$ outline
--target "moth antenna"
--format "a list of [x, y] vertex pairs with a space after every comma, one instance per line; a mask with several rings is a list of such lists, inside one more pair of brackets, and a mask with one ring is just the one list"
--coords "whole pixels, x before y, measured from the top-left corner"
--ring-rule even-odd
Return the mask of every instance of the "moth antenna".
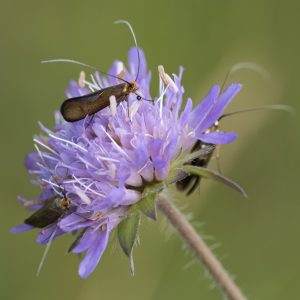
[[128, 21], [124, 20], [118, 20], [113, 23], [115, 24], [124, 24], [128, 26], [131, 32], [132, 36], [134, 40], [135, 45], [137, 50], [138, 66], [136, 77], [135, 81], [137, 81], [139, 75], [140, 65], [140, 54], [136, 38], [134, 31], [131, 25]]
[[150, 102], [154, 102], [153, 101], [152, 99], [147, 99], [143, 97], [140, 93], [136, 92], [135, 94], [137, 95], [137, 100], [142, 100]]
[[88, 64], [80, 62], [75, 60], [69, 59], [48, 59], [50, 60], [45, 60], [41, 61], [42, 64], [51, 63], [53, 63], [62, 62], [75, 64], [90, 68], [91, 69], [95, 70], [103, 74], [117, 79], [120, 80], [129, 84], [129, 82], [124, 79], [119, 77], [105, 72], [100, 69]]
[[282, 104], [276, 104], [274, 105], [269, 105], [261, 106], [253, 108], [245, 109], [236, 111], [229, 113], [223, 114], [219, 119], [219, 121], [224, 118], [234, 115], [242, 113], [257, 111], [264, 110], [278, 110], [285, 111], [292, 114], [293, 112], [294, 114], [294, 109], [290, 106]]
[[142, 100], [150, 102], [154, 102], [152, 101], [154, 100], [148, 99], [141, 97]]
[[234, 64], [229, 70], [226, 75], [222, 85], [221, 88], [221, 92], [223, 91], [229, 76], [237, 71], [244, 69], [253, 71], [257, 73], [262, 76], [265, 80], [269, 80], [270, 78], [270, 73], [264, 68], [260, 65], [252, 62], [239, 62], [241, 63]]
[[48, 253], [53, 240], [58, 228], [57, 226], [56, 228], [51, 235], [49, 241], [46, 246], [46, 248], [44, 252], [40, 262], [38, 268], [36, 275], [38, 277], [41, 271], [45, 261], [46, 257]]

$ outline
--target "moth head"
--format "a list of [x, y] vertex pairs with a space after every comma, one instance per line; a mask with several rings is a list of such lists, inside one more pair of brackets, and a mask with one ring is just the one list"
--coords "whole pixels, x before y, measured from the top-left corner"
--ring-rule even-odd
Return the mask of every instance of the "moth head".
[[135, 82], [130, 82], [127, 86], [127, 92], [130, 93], [134, 93], [138, 90], [136, 82], [134, 81]]

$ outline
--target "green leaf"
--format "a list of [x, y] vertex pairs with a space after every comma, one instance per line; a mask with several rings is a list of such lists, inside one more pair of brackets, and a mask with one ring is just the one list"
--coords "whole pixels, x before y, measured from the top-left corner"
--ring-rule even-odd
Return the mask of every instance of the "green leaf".
[[133, 248], [137, 240], [138, 234], [138, 229], [140, 225], [140, 213], [138, 212], [134, 212], [136, 213], [131, 214], [118, 225], [118, 236], [120, 245], [125, 254], [129, 257], [131, 274], [134, 274], [134, 266], [132, 252], [133, 252]]
[[145, 196], [136, 204], [136, 208], [137, 208], [144, 214], [155, 221], [157, 220], [156, 200], [157, 193], [158, 192], [147, 192]]
[[213, 170], [207, 168], [195, 166], [187, 165], [182, 168], [186, 173], [188, 173], [200, 176], [206, 178], [213, 179], [222, 183], [232, 188], [240, 193], [245, 197], [247, 197], [247, 195], [243, 188], [233, 181], [225, 177], [221, 174]]

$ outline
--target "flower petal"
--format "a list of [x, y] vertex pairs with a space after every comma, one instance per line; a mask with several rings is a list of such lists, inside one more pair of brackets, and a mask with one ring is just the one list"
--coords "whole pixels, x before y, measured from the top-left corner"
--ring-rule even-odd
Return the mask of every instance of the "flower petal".
[[[49, 226], [41, 231], [38, 236], [36, 240], [37, 243], [41, 244], [45, 244], [49, 243], [50, 239], [52, 241], [59, 236], [65, 233], [64, 232], [64, 231], [59, 228], [56, 224], [52, 224], [54, 225]], [[54, 232], [54, 236], [52, 236], [53, 234]]]
[[32, 229], [34, 229], [34, 227], [30, 225], [25, 224], [21, 224], [23, 225], [16, 226], [10, 229], [10, 232], [14, 234], [22, 232], [28, 231]]
[[237, 83], [233, 83], [226, 89], [224, 93], [221, 94], [218, 98], [216, 103], [212, 106], [210, 111], [203, 120], [196, 133], [201, 133], [212, 126], [220, 117], [228, 104], [229, 104], [234, 97], [239, 91], [241, 89], [242, 85]]
[[109, 239], [109, 234], [108, 230], [103, 231], [99, 230], [95, 239], [92, 245], [88, 250], [84, 258], [81, 262], [79, 268], [79, 273], [80, 277], [85, 278], [86, 278], [92, 273], [99, 262], [101, 257], [105, 250], [107, 246]]
[[74, 214], [70, 214], [62, 219], [58, 224], [59, 227], [65, 232], [71, 232], [80, 228], [90, 226], [95, 223], [91, 220], [85, 219], [86, 218], [79, 216], [81, 215]]
[[[124, 71], [124, 65], [121, 61], [117, 60], [115, 60], [112, 65], [108, 72], [108, 74], [114, 75], [115, 76], [119, 76], [122, 71]], [[120, 81], [120, 80], [116, 78], [112, 77], [109, 78], [111, 85], [115, 85], [121, 82]]]
[[72, 250], [73, 253], [80, 253], [86, 250], [91, 247], [94, 243], [96, 239], [97, 235], [97, 232], [92, 228], [90, 228], [86, 230], [78, 243]]
[[78, 83], [76, 81], [72, 80], [73, 81], [70, 81], [69, 87], [66, 91], [65, 89], [65, 94], [68, 98], [81, 96], [87, 94], [91, 92], [88, 89], [80, 87]]
[[190, 121], [189, 122], [191, 126], [191, 128], [197, 128], [201, 133], [205, 130], [202, 130], [202, 124], [205, 120], [209, 114], [213, 106], [216, 104], [218, 96], [220, 91], [220, 87], [218, 85], [214, 85], [210, 90], [208, 94], [195, 108], [192, 112], [190, 117]]
[[203, 134], [199, 135], [198, 138], [199, 139], [204, 142], [206, 143], [213, 144], [228, 144], [232, 142], [237, 138], [237, 134], [234, 132], [227, 132], [229, 133], [221, 132], [210, 132], [212, 133]]

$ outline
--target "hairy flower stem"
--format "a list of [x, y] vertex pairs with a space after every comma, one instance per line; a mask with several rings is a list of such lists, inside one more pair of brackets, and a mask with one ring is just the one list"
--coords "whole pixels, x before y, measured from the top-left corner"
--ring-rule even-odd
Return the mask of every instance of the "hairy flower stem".
[[233, 300], [246, 300], [246, 297], [242, 293], [238, 286], [234, 282], [222, 265], [217, 259], [203, 240], [196, 231], [186, 219], [184, 215], [180, 212], [174, 204], [165, 197], [167, 196], [160, 195], [158, 201], [158, 207], [161, 212], [166, 216], [171, 223], [177, 230], [183, 239], [189, 246], [192, 251], [193, 251], [209, 272], [216, 283], [223, 291], [227, 298]]

